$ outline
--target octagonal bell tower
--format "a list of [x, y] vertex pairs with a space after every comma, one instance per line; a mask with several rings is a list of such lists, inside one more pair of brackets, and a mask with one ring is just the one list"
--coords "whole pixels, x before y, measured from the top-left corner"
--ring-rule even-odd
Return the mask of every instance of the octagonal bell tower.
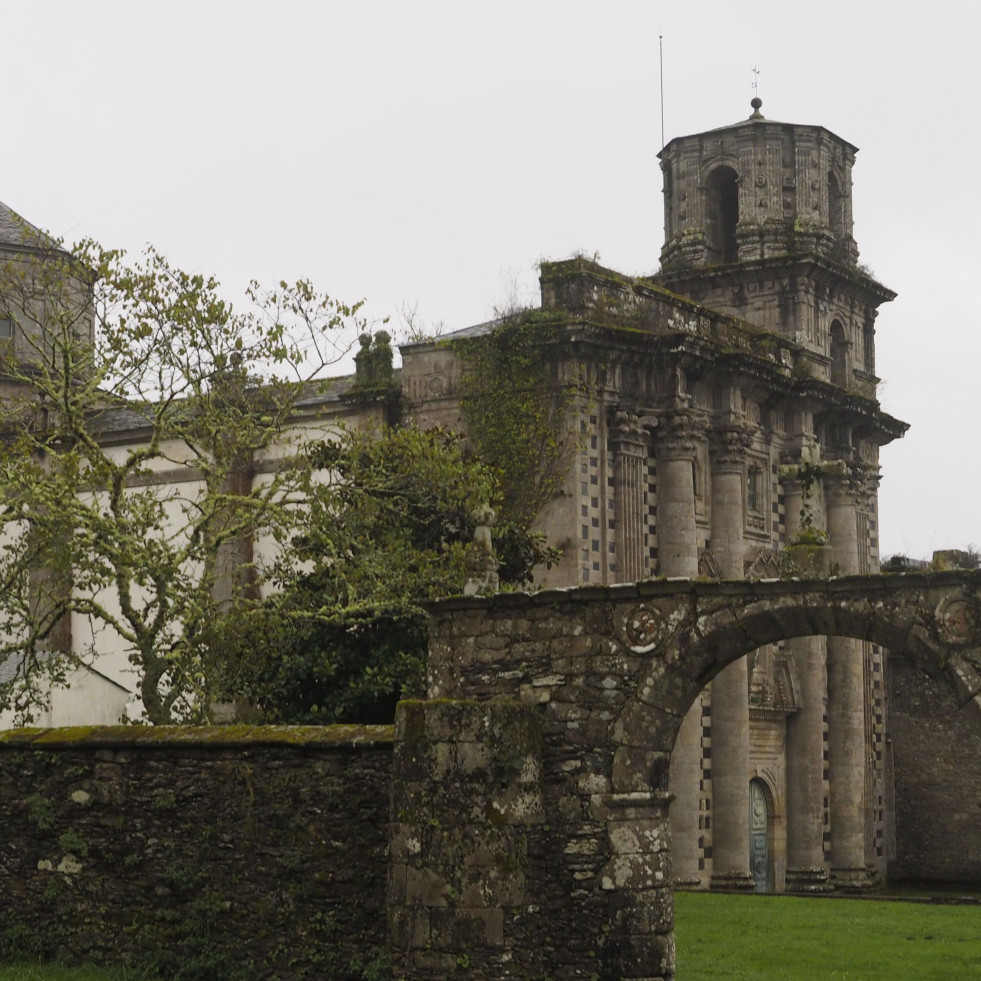
[[660, 153], [664, 184], [665, 240], [658, 279], [669, 288], [719, 310], [750, 321], [801, 345], [816, 377], [871, 396], [875, 389], [874, 324], [878, 306], [896, 296], [858, 264], [858, 250], [853, 236], [852, 173], [857, 148], [821, 126], [780, 123], [764, 118], [761, 99], [752, 99], [752, 114], [741, 123], [671, 140]]

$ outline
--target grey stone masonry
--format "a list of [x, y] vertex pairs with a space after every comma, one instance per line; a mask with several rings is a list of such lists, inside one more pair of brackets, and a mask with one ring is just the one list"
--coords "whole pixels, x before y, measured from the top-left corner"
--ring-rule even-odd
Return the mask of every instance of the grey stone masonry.
[[[412, 802], [402, 822], [398, 795], [393, 805], [400, 843], [393, 848], [395, 890], [416, 856], [422, 869], [432, 860], [435, 874], [400, 896], [392, 942], [404, 951], [405, 978], [434, 979], [464, 957], [474, 978], [528, 977], [539, 962], [556, 981], [589, 977], [602, 981], [666, 979], [674, 977], [668, 778], [670, 759], [683, 718], [706, 684], [747, 652], [778, 641], [814, 635], [844, 636], [899, 649], [923, 669], [944, 676], [960, 705], [981, 700], [981, 573], [950, 572], [896, 577], [855, 576], [838, 579], [745, 582], [676, 580], [445, 601], [433, 607], [428, 707], [412, 707], [399, 723], [396, 771], [415, 774], [403, 796]], [[510, 853], [520, 874], [495, 875], [485, 895], [465, 891], [466, 843], [487, 831], [491, 814], [508, 830], [486, 854], [491, 866]], [[532, 752], [532, 718], [541, 726], [541, 757]], [[493, 760], [502, 755], [511, 764], [495, 772]], [[508, 743], [507, 724], [522, 734]], [[424, 833], [449, 820], [450, 830]], [[520, 809], [502, 802], [523, 800]]]

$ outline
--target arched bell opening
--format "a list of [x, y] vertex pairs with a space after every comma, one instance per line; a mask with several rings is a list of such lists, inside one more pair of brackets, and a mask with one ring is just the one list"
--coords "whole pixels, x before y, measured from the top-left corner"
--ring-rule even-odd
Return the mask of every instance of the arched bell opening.
[[707, 223], [706, 260], [710, 264], [732, 263], [737, 261], [738, 255], [736, 228], [739, 218], [738, 185], [738, 177], [734, 169], [727, 166], [721, 166], [712, 171], [706, 183], [706, 207]]

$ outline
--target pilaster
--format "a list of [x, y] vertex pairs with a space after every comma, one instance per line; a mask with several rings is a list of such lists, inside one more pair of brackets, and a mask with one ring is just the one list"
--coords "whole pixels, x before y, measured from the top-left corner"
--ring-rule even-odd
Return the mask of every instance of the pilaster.
[[621, 410], [615, 413], [611, 437], [614, 459], [614, 508], [617, 542], [617, 582], [636, 582], [645, 576], [647, 508], [646, 501], [648, 448], [647, 435], [636, 414]]

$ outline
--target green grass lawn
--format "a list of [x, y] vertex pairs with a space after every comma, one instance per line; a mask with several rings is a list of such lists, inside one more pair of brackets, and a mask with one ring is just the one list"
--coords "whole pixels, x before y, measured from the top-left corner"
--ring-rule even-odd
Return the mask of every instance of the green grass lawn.
[[677, 893], [676, 902], [677, 981], [724, 979], [731, 981], [868, 981], [981, 979], [981, 905], [933, 905], [909, 902], [757, 896], [725, 896], [702, 893]]
[[48, 965], [38, 966], [0, 966], [0, 981], [137, 981], [137, 975], [120, 971], [112, 971], [106, 968], [71, 968]]
[[[932, 905], [915, 902], [800, 898], [768, 896], [728, 896], [704, 893], [677, 893], [676, 898], [677, 981], [895, 981], [900, 978], [921, 981], [957, 981], [961, 979], [981, 979], [981, 905]], [[0, 981], [142, 981], [137, 975], [100, 968], [71, 969], [52, 966], [0, 967]]]

